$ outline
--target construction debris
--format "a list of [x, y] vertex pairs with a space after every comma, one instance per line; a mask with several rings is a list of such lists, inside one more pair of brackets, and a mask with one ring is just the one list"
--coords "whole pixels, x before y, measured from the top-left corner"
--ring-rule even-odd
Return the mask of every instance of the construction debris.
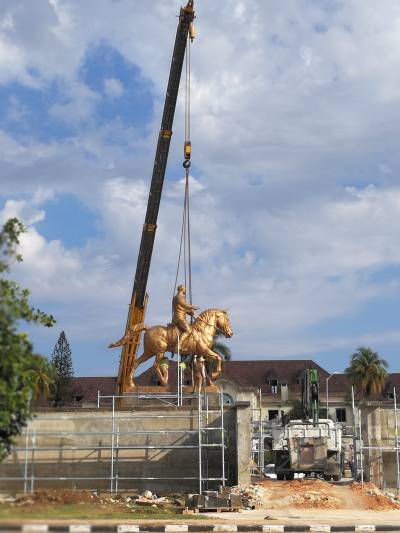
[[243, 507], [249, 510], [259, 508], [263, 506], [267, 492], [263, 486], [259, 484], [250, 484], [248, 485], [239, 485], [231, 488], [231, 493], [240, 495], [243, 503]]
[[172, 501], [165, 497], [158, 497], [150, 491], [146, 490], [143, 494], [138, 497], [135, 502], [138, 505], [150, 505], [155, 507], [167, 505], [173, 505]]

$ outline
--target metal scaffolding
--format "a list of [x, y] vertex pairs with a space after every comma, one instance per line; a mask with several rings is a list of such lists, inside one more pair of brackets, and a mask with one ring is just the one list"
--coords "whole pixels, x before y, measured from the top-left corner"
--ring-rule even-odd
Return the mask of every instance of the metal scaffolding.
[[[226, 484], [225, 465], [225, 450], [224, 407], [222, 390], [217, 393], [218, 403], [210, 408], [208, 393], [196, 394], [184, 394], [181, 388], [177, 392], [160, 394], [139, 392], [122, 396], [114, 395], [102, 395], [98, 391], [97, 408], [101, 409], [104, 402], [111, 406], [109, 416], [83, 415], [74, 416], [74, 421], [84, 422], [106, 420], [111, 423], [111, 431], [36, 431], [29, 425], [20, 440], [20, 444], [11, 449], [11, 457], [19, 458], [22, 475], [16, 476], [0, 476], [0, 482], [22, 482], [24, 492], [33, 492], [42, 482], [79, 482], [84, 481], [109, 482], [109, 492], [118, 494], [122, 481], [184, 481], [193, 482], [193, 489], [198, 490], [200, 494], [211, 486]], [[187, 450], [193, 451], [193, 474], [188, 476], [179, 476], [180, 466], [177, 461], [176, 476], [163, 476], [161, 470], [159, 476], [146, 476], [136, 477], [120, 475], [120, 453], [143, 449], [146, 457], [151, 450], [155, 452]], [[109, 476], [42, 476], [35, 473], [39, 460], [38, 456], [44, 452], [57, 453], [61, 455], [65, 452], [108, 452]], [[126, 423], [136, 419], [142, 423], [147, 419], [157, 419], [159, 427], [132, 431], [126, 430]], [[62, 441], [63, 437], [72, 438], [74, 442], [84, 441], [88, 436], [99, 436], [108, 440], [110, 444], [92, 445], [94, 444], [65, 445]], [[219, 474], [213, 477], [208, 476], [209, 454], [211, 450], [219, 451]], [[129, 415], [121, 416], [116, 404], [120, 398], [136, 402], [136, 407], [129, 411]], [[176, 434], [181, 442], [150, 444], [151, 436], [167, 436]], [[173, 429], [169, 424], [173, 419], [190, 420], [189, 426], [194, 428]], [[34, 418], [38, 421], [53, 421], [71, 420], [69, 415], [59, 415]], [[41, 446], [39, 442], [41, 437], [58, 439], [58, 444]], [[167, 411], [163, 414], [151, 412], [154, 408]], [[146, 437], [146, 443], [138, 443], [139, 436]], [[120, 444], [123, 437], [129, 440], [129, 444]], [[159, 428], [161, 420], [165, 420], [165, 427]], [[129, 457], [125, 455], [124, 460], [129, 462]], [[138, 408], [140, 403], [142, 411]]]
[[[356, 452], [357, 476], [360, 480], [364, 484], [365, 472], [365, 465], [366, 463], [364, 455], [365, 452], [381, 452], [381, 459], [384, 452], [395, 453], [396, 463], [396, 490], [398, 495], [400, 492], [400, 452], [399, 431], [398, 412], [396, 392], [396, 388], [394, 386], [393, 391], [394, 431], [393, 440], [393, 445], [365, 446], [364, 443], [362, 421], [362, 411], [360, 408], [356, 409], [354, 402], [354, 391], [352, 391], [354, 425], [354, 436], [355, 444], [354, 448]], [[376, 484], [381, 485], [380, 480], [373, 480]], [[381, 488], [386, 488], [382, 486]]]
[[[396, 388], [393, 388], [393, 400], [394, 422], [394, 435], [388, 438], [394, 444], [375, 446], [365, 445], [366, 439], [365, 429], [362, 424], [362, 420], [363, 410], [355, 405], [354, 392], [352, 387], [352, 402], [353, 426], [343, 426], [343, 436], [353, 440], [354, 478], [364, 483], [367, 463], [365, 455], [368, 452], [395, 453], [396, 467], [396, 488], [398, 495], [400, 492], [400, 446], [399, 423], [399, 411], [397, 403]], [[279, 421], [272, 421], [263, 419], [262, 412], [262, 400], [261, 391], [259, 391], [258, 406], [252, 409], [251, 431], [251, 473], [261, 479], [264, 477], [265, 463], [265, 438], [272, 438], [273, 429], [281, 425]], [[382, 484], [376, 479], [372, 479], [378, 485]]]

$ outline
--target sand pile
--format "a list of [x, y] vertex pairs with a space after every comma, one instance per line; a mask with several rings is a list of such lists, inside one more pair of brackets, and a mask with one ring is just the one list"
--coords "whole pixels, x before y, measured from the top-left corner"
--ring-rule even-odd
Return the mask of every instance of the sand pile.
[[309, 490], [307, 491], [298, 493], [291, 496], [290, 501], [293, 506], [297, 508], [322, 508], [336, 509], [341, 507], [341, 501], [334, 496], [330, 495], [325, 491], [313, 491]]
[[322, 508], [337, 509], [343, 507], [343, 503], [339, 498], [332, 494], [332, 486], [328, 483], [322, 480], [314, 479], [298, 479], [291, 481], [284, 481], [266, 480], [261, 482], [265, 490], [265, 497], [264, 505], [268, 508]]
[[377, 510], [400, 509], [400, 499], [393, 494], [379, 489], [372, 483], [353, 483], [350, 488], [362, 497], [365, 503], [367, 509], [373, 510]]
[[287, 490], [290, 495], [287, 500], [288, 504], [298, 508], [324, 508], [335, 509], [341, 507], [341, 500], [330, 493], [331, 487], [325, 482], [321, 480], [312, 480], [298, 479], [288, 483]]

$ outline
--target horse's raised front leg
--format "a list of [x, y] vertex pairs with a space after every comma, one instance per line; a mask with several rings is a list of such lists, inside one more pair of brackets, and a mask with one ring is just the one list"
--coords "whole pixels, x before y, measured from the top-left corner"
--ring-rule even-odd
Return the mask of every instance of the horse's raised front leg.
[[216, 362], [216, 367], [214, 371], [212, 373], [210, 377], [210, 385], [212, 385], [214, 380], [217, 380], [220, 376], [222, 372], [222, 359], [220, 355], [210, 349], [206, 350], [204, 355], [209, 358]]
[[165, 352], [161, 352], [156, 354], [156, 358], [153, 367], [157, 374], [163, 386], [167, 386], [168, 384], [168, 366], [165, 362]]

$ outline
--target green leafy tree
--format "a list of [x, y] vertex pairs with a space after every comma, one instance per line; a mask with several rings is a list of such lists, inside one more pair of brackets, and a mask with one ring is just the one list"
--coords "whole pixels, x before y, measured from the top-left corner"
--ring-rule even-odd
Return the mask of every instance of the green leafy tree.
[[71, 394], [72, 379], [74, 374], [72, 360], [72, 352], [64, 331], [62, 331], [54, 348], [51, 361], [54, 371], [55, 378], [54, 381], [54, 405], [57, 406], [61, 403], [64, 403], [70, 400]]
[[27, 334], [18, 330], [21, 321], [39, 324], [49, 327], [56, 323], [53, 317], [31, 306], [29, 302], [29, 291], [10, 279], [8, 274], [12, 263], [22, 261], [21, 255], [17, 253], [20, 235], [25, 231], [23, 224], [17, 218], [12, 218], [5, 223], [0, 234], [0, 461], [7, 455], [16, 436], [20, 434], [27, 421], [31, 416], [31, 400], [38, 385], [37, 376], [33, 369], [41, 356], [34, 354], [32, 345]]
[[224, 343], [220, 340], [223, 336], [222, 332], [218, 331], [217, 332], [214, 338], [214, 341], [212, 346], [212, 350], [218, 353], [222, 358], [222, 359], [227, 361], [231, 360], [232, 355], [231, 352], [230, 348]]
[[39, 355], [33, 355], [31, 360], [27, 367], [27, 369], [31, 376], [33, 388], [32, 391], [32, 400], [35, 401], [42, 397], [48, 399], [55, 385], [55, 379], [54, 368], [48, 359]]
[[377, 394], [381, 393], [385, 384], [387, 376], [387, 371], [388, 363], [369, 347], [361, 346], [351, 356], [350, 365], [345, 371], [357, 392], [368, 397], [372, 394]]
[[[216, 352], [221, 356], [223, 360], [227, 361], [231, 360], [231, 351], [229, 347], [219, 339], [223, 338], [223, 333], [218, 330], [214, 338], [213, 344], [211, 349]], [[214, 361], [209, 358], [206, 363], [206, 369], [208, 374], [211, 375], [214, 370], [216, 365]]]

